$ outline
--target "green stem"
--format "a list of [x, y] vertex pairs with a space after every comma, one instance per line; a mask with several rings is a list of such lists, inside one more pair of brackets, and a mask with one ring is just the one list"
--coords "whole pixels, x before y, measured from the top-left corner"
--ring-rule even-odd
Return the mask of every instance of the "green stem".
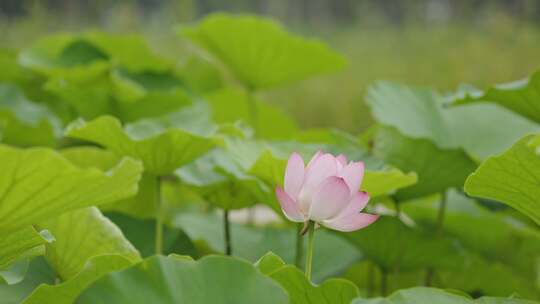
[[437, 232], [439, 236], [442, 236], [443, 231], [443, 227], [445, 214], [447, 202], [446, 194], [443, 191], [442, 195], [438, 211], [437, 222]]
[[303, 227], [303, 223], [299, 223], [297, 224], [296, 243], [296, 249], [295, 264], [300, 270], [302, 266], [303, 254], [303, 237], [301, 233]]
[[386, 269], [381, 269], [381, 276], [380, 287], [380, 291], [382, 296], [386, 296], [387, 292], [387, 287], [388, 275], [388, 271], [387, 273]]
[[[441, 195], [441, 199], [440, 204], [438, 209], [437, 220], [436, 232], [438, 237], [442, 237], [443, 233], [443, 227], [447, 201], [446, 193], [442, 191]], [[425, 282], [425, 286], [432, 286], [434, 275], [435, 277], [435, 270], [433, 267], [429, 267], [426, 269]]]
[[308, 243], [306, 261], [305, 273], [308, 280], [309, 281], [311, 281], [312, 266], [313, 254], [314, 234], [315, 226], [315, 222], [311, 221], [310, 221], [308, 225], [309, 225], [308, 230]]
[[156, 185], [156, 198], [155, 196], [156, 202], [156, 216], [155, 239], [155, 254], [161, 254], [163, 249], [163, 216], [161, 192], [161, 178], [157, 176]]
[[373, 264], [374, 263], [368, 262], [367, 277], [367, 296], [369, 297], [373, 296], [373, 294], [375, 287], [375, 268]]
[[426, 270], [425, 280], [424, 284], [427, 288], [428, 287], [432, 286], [432, 282], [434, 274], [434, 269], [432, 267], [428, 267]]
[[232, 254], [231, 240], [230, 225], [229, 212], [228, 210], [224, 210], [224, 214], [223, 221], [224, 228], [225, 246], [225, 254], [229, 256]]

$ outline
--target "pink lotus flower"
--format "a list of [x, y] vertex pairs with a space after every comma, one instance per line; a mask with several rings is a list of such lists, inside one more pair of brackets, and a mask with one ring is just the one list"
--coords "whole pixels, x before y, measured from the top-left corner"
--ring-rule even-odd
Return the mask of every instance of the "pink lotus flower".
[[312, 221], [331, 229], [347, 232], [358, 230], [369, 225], [378, 219], [377, 215], [368, 214], [359, 212], [367, 205], [370, 196], [365, 192], [359, 191], [364, 173], [364, 162], [347, 162], [347, 158], [343, 155], [335, 156], [320, 151], [315, 154], [306, 167], [302, 158], [298, 153], [294, 153], [289, 157], [284, 179], [284, 189], [276, 186], [276, 194], [285, 215], [289, 220], [296, 222], [303, 222]]

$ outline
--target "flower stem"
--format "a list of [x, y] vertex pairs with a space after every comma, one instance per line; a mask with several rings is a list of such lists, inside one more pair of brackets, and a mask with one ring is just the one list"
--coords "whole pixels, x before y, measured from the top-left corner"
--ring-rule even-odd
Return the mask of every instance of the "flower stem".
[[302, 266], [303, 254], [303, 237], [301, 233], [303, 228], [303, 224], [298, 222], [297, 226], [296, 241], [296, 248], [295, 265], [299, 268], [303, 267]]
[[231, 240], [230, 225], [229, 215], [229, 211], [225, 209], [224, 212], [223, 222], [224, 228], [225, 249], [225, 254], [229, 256], [232, 254]]
[[443, 231], [443, 227], [445, 214], [447, 202], [446, 192], [445, 194], [444, 192], [440, 195], [442, 195], [440, 205], [438, 210], [437, 223], [437, 232], [440, 238], [441, 235], [442, 236]]
[[309, 281], [311, 281], [312, 266], [313, 254], [314, 234], [315, 226], [315, 222], [311, 221], [310, 221], [308, 225], [309, 225], [308, 232], [308, 243], [306, 261], [305, 273], [308, 280]]
[[374, 263], [369, 262], [367, 272], [367, 297], [371, 297], [373, 295], [375, 288], [375, 266], [372, 264]]
[[155, 254], [161, 254], [163, 249], [163, 214], [161, 196], [161, 178], [157, 176], [156, 181], [156, 194], [155, 198], [156, 210], [155, 209], [156, 215], [155, 240]]
[[387, 292], [388, 273], [386, 269], [382, 269], [381, 267], [380, 287], [380, 292], [382, 296], [386, 296]]
[[[440, 204], [438, 209], [437, 220], [436, 232], [438, 237], [442, 237], [443, 233], [443, 227], [447, 201], [446, 193], [442, 191], [441, 195], [441, 199]], [[433, 279], [435, 275], [435, 271], [433, 267], [428, 267], [426, 271], [425, 280], [425, 281], [424, 285], [430, 287], [433, 283]]]

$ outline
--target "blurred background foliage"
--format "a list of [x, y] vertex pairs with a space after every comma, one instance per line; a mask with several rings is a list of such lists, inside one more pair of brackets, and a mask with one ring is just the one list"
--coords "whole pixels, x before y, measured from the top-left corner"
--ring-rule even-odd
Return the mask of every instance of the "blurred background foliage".
[[125, 0], [118, 1], [47, 0], [1, 0], [0, 5], [0, 47], [17, 49], [27, 47], [38, 38], [56, 32], [75, 32], [89, 29], [97, 29], [112, 32], [142, 32], [156, 52], [181, 60], [194, 51], [184, 40], [178, 39], [173, 30], [173, 25], [190, 23], [213, 11], [224, 11], [236, 13], [254, 13], [272, 17], [284, 23], [288, 29], [303, 35], [319, 37], [346, 56], [349, 62], [347, 68], [339, 73], [313, 78], [296, 85], [259, 93], [264, 100], [278, 105], [292, 115], [304, 127], [337, 127], [355, 133], [366, 129], [373, 121], [363, 101], [367, 86], [376, 80], [385, 79], [414, 85], [427, 86], [444, 91], [454, 90], [463, 82], [483, 88], [490, 84], [510, 81], [526, 77], [540, 66], [540, 2], [533, 0], [496, 1], [480, 0], [471, 1], [461, 0], [406, 0], [402, 1], [304, 0], [291, 1], [279, 0], [243, 0], [229, 1], [207, 0]]

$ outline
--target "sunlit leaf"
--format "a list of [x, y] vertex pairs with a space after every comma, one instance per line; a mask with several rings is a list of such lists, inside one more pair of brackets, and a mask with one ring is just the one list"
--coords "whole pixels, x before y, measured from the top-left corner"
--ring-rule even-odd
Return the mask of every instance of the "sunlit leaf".
[[224, 80], [222, 75], [216, 64], [200, 56], [193, 55], [189, 57], [181, 63], [176, 72], [177, 75], [188, 84], [188, 86], [197, 92], [208, 92], [216, 90], [220, 88], [224, 85]]
[[[98, 206], [101, 211], [115, 211], [124, 213], [139, 218], [149, 218], [154, 216], [156, 203], [155, 203], [157, 184], [157, 180], [155, 176], [143, 173], [139, 182], [137, 194], [129, 198]], [[85, 146], [80, 146], [63, 149], [59, 152], [67, 159], [79, 167], [84, 168], [97, 168], [104, 171], [110, 170], [120, 161], [121, 157], [110, 151], [95, 147]]]
[[60, 34], [48, 36], [38, 41], [33, 45], [22, 52], [19, 57], [19, 62], [26, 67], [50, 75], [74, 76], [87, 73], [89, 66], [95, 66], [99, 64], [107, 65], [111, 64], [121, 66], [133, 71], [141, 71], [145, 70], [156, 71], [162, 71], [171, 68], [171, 63], [157, 55], [151, 50], [146, 42], [141, 36], [133, 34], [113, 34], [95, 31], [81, 34]]
[[528, 143], [529, 146], [534, 149], [537, 154], [540, 154], [540, 135], [535, 135]]
[[415, 184], [418, 179], [416, 173], [412, 172], [406, 174], [397, 169], [388, 169], [390, 170], [372, 171], [366, 171], [363, 180], [361, 190], [368, 192], [371, 197], [387, 194], [392, 194], [398, 190]]
[[123, 126], [116, 118], [109, 116], [104, 116], [88, 122], [81, 120], [75, 122], [69, 126], [66, 132], [68, 136], [96, 143], [112, 151], [118, 155], [127, 155], [142, 160], [146, 172], [156, 175], [161, 175], [170, 173], [177, 168], [193, 160], [206, 152], [214, 146], [215, 142], [212, 136], [214, 129], [204, 118], [197, 108], [191, 108], [170, 115], [158, 120], [143, 120]]
[[114, 168], [107, 172], [103, 172], [94, 168], [84, 169], [76, 167], [56, 152], [45, 148], [18, 149], [7, 146], [0, 146], [0, 231], [5, 232], [16, 230], [57, 216], [65, 212], [89, 206], [108, 203], [134, 195], [137, 191], [137, 184], [140, 178], [142, 167], [140, 163], [130, 158], [122, 159]]
[[344, 58], [333, 51], [319, 41], [311, 39], [306, 39], [289, 33], [275, 21], [254, 16], [235, 16], [224, 14], [214, 14], [207, 17], [196, 26], [181, 28], [181, 33], [222, 61], [245, 86], [256, 89], [267, 88], [285, 84], [304, 79], [311, 76], [335, 71], [341, 69], [345, 64]]
[[77, 303], [90, 303], [94, 304], [105, 303], [161, 303], [165, 304], [182, 303], [204, 304], [209, 303], [229, 303], [248, 304], [252, 303], [269, 304], [289, 303], [286, 292], [276, 283], [256, 270], [253, 266], [246, 262], [229, 257], [210, 256], [197, 261], [191, 261], [170, 257], [154, 256], [135, 266], [125, 270], [107, 275], [93, 284], [78, 298]]
[[34, 289], [30, 295], [24, 299], [23, 304], [29, 304], [33, 303], [37, 304], [46, 303], [69, 304], [73, 302], [81, 292], [93, 282], [110, 272], [118, 271], [126, 268], [133, 264], [131, 261], [120, 255], [101, 255], [90, 258], [80, 271], [67, 281], [57, 284], [50, 284], [42, 283]]
[[46, 146], [53, 146], [61, 133], [61, 123], [49, 109], [42, 105], [27, 100], [20, 90], [16, 87], [11, 85], [4, 85], [0, 84], [0, 121], [3, 125], [2, 138], [2, 142], [15, 145], [24, 146], [33, 146], [37, 145]]
[[540, 86], [540, 72], [539, 70], [526, 79], [520, 80], [513, 82], [491, 86], [484, 91], [476, 90], [471, 90], [458, 92], [454, 102], [457, 104], [464, 104], [484, 101], [487, 102], [493, 102], [519, 114], [535, 122], [540, 123], [540, 102], [539, 98]]
[[[5, 232], [0, 232], [0, 271], [4, 271], [15, 262], [45, 254], [45, 245], [52, 240], [49, 233], [44, 230], [43, 234], [38, 233], [32, 226], [26, 226], [28, 227], [21, 228], [15, 231]], [[3, 274], [0, 274], [0, 278], [2, 278]]]
[[94, 207], [90, 207], [66, 213], [59, 216], [53, 219], [41, 222], [38, 226], [48, 230], [55, 236], [56, 241], [47, 246], [46, 259], [61, 279], [68, 280], [78, 274], [90, 258], [100, 255], [113, 254], [118, 254], [133, 262], [137, 262], [140, 258], [139, 254], [135, 248], [126, 240], [122, 233], [115, 224], [102, 215], [98, 209]]
[[169, 60], [158, 55], [151, 49], [149, 45], [141, 35], [133, 34], [113, 34], [95, 31], [85, 33], [84, 38], [108, 55], [113, 64], [124, 67], [133, 72], [148, 71], [165, 71], [170, 69], [172, 64]]
[[214, 149], [206, 155], [200, 158], [188, 165], [176, 170], [175, 173], [183, 183], [195, 187], [202, 196], [211, 204], [226, 209], [238, 209], [250, 206], [264, 201], [271, 191], [263, 182], [256, 177], [247, 174], [228, 151], [221, 149]]
[[298, 128], [295, 122], [285, 113], [277, 107], [260, 101], [257, 96], [250, 96], [247, 92], [229, 87], [209, 93], [205, 96], [212, 108], [215, 121], [220, 123], [242, 121], [252, 126], [257, 132], [257, 136], [261, 138], [278, 139], [290, 138], [291, 134], [296, 132]]
[[81, 37], [69, 34], [58, 34], [45, 37], [37, 41], [30, 47], [22, 51], [19, 55], [19, 63], [24, 67], [43, 74], [47, 76], [60, 76], [72, 79], [82, 79], [107, 70], [109, 66], [109, 56], [101, 50], [95, 45]]
[[531, 149], [528, 145], [533, 136], [526, 136], [518, 141], [508, 150], [500, 155], [488, 158], [474, 173], [470, 175], [465, 184], [465, 190], [469, 195], [496, 200], [504, 203], [516, 209], [531, 218], [538, 224], [540, 224], [540, 189], [539, 185], [540, 177], [540, 159], [533, 149]]

